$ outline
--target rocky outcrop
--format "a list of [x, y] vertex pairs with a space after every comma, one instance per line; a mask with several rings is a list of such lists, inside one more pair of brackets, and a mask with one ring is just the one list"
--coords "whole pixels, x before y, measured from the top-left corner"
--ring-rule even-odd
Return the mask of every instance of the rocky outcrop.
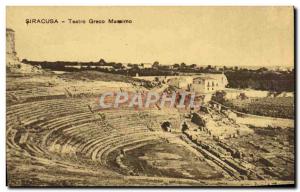
[[193, 112], [191, 121], [197, 125], [199, 126], [200, 130], [206, 131], [207, 132], [211, 135], [221, 139], [233, 137], [237, 137], [245, 135], [252, 134], [253, 130], [249, 128], [245, 125], [236, 123], [236, 114], [230, 111], [217, 112], [208, 108], [208, 110], [199, 112], [198, 113], [194, 113]]
[[17, 53], [15, 47], [15, 31], [11, 29], [7, 28], [6, 31], [6, 64], [7, 72], [10, 73], [41, 73], [43, 72], [40, 68], [36, 67], [26, 64], [22, 63], [17, 56]]

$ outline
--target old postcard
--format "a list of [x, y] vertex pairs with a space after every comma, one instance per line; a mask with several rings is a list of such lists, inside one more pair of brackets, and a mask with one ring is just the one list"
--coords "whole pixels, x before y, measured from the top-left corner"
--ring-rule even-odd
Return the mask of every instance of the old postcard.
[[88, 186], [104, 187], [109, 186], [196, 186], [200, 187], [249, 186], [295, 186], [295, 118], [294, 25], [294, 8], [286, 6], [268, 7], [203, 7], [199, 6], [173, 7], [112, 7], [88, 6], [76, 7], [44, 6], [8, 6], [6, 16], [6, 149], [7, 185], [11, 187], [53, 186], [57, 187]]

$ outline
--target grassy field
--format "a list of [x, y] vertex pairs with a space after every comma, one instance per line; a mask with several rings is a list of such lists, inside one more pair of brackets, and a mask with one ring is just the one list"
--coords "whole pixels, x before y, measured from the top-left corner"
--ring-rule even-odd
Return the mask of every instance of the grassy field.
[[130, 76], [128, 76], [117, 74], [107, 73], [95, 71], [81, 71], [83, 72], [64, 73], [66, 74], [57, 75], [61, 78], [68, 80], [79, 80], [87, 82], [88, 81], [92, 81], [117, 82], [121, 82], [137, 84], [146, 88], [153, 88], [153, 86], [150, 81], [145, 80], [141, 79], [137, 79]]
[[273, 117], [288, 118], [293, 119], [294, 117], [294, 98], [290, 97], [279, 97], [277, 98], [252, 98], [243, 100], [237, 99], [230, 100], [226, 101], [225, 105], [233, 108], [238, 111], [251, 114], [267, 116]]

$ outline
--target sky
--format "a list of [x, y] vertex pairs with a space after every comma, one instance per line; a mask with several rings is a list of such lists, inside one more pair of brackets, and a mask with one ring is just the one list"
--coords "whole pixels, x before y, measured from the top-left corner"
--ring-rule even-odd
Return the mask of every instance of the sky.
[[[19, 58], [23, 59], [43, 61], [98, 61], [102, 58], [108, 61], [127, 63], [152, 63], [157, 60], [162, 64], [171, 64], [184, 62], [188, 64], [230, 66], [284, 66], [289, 67], [294, 65], [294, 44], [293, 7], [7, 7], [6, 26], [15, 30], [16, 42], [16, 50]], [[127, 19], [133, 22], [129, 24], [69, 24], [68, 19], [88, 21], [90, 19], [100, 20], [117, 19]], [[58, 19], [59, 24], [26, 24], [26, 19]]]

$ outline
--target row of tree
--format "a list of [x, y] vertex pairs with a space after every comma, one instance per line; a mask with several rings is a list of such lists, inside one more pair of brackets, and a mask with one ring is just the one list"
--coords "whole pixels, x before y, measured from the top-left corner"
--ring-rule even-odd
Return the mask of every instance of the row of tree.
[[250, 88], [258, 90], [265, 90], [277, 92], [290, 91], [294, 91], [295, 81], [294, 71], [288, 72], [284, 72], [280, 73], [272, 71], [228, 71], [230, 72], [225, 72], [225, 74], [228, 80], [229, 84], [228, 86], [234, 88]]
[[185, 73], [223, 73], [226, 75], [229, 82], [229, 87], [234, 88], [250, 88], [260, 90], [266, 90], [279, 92], [286, 91], [294, 91], [294, 83], [295, 81], [294, 70], [290, 71], [271, 71], [264, 67], [255, 70], [251, 69], [234, 67], [226, 67], [226, 66], [219, 68], [210, 65], [206, 66], [198, 66], [195, 64], [188, 65], [184, 63], [171, 65], [161, 65], [157, 60], [153, 63], [151, 68], [146, 68], [141, 64], [129, 64], [125, 65], [121, 63], [107, 62], [103, 59], [101, 59], [97, 62], [83, 62], [61, 61], [50, 62], [46, 61], [29, 61], [25, 59], [21, 62], [37, 66], [41, 66], [42, 68], [57, 71], [67, 71], [69, 72], [76, 71], [93, 70], [110, 73], [119, 74], [130, 76], [136, 76], [137, 74], [141, 76], [162, 76], [179, 75]]

